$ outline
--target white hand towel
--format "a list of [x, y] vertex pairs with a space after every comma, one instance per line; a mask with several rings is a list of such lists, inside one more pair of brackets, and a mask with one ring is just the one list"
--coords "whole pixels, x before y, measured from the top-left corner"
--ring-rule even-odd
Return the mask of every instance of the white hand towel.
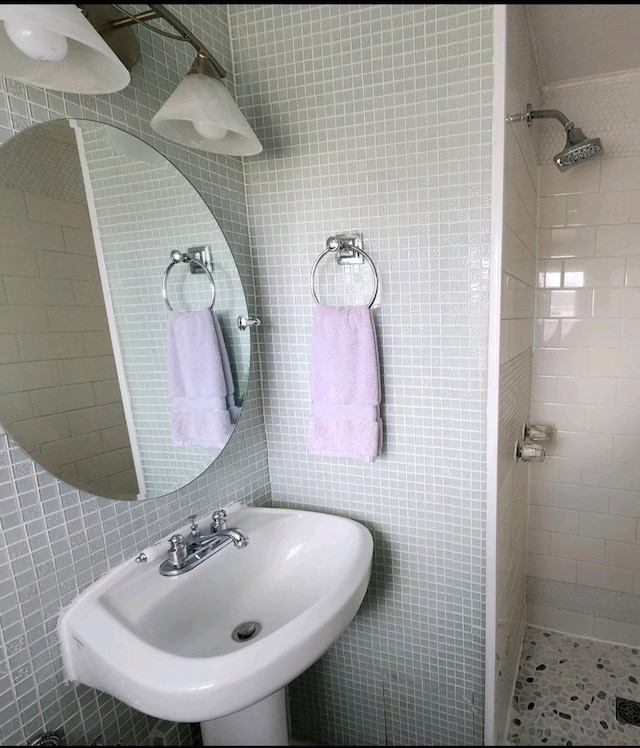
[[228, 407], [228, 393], [220, 346], [221, 334], [219, 339], [216, 329], [217, 322], [212, 311], [207, 308], [192, 312], [170, 311], [168, 316], [167, 349], [169, 393], [171, 400], [171, 431], [172, 443], [177, 446], [202, 446], [223, 448], [231, 435], [233, 427]]
[[227, 397], [227, 407], [229, 411], [231, 422], [235, 424], [240, 416], [241, 408], [236, 406], [234, 393], [235, 391], [228, 353], [221, 327], [219, 321], [213, 312], [213, 318], [215, 331], [216, 333], [226, 387]]
[[350, 457], [370, 462], [379, 457], [382, 441], [382, 423], [379, 414], [381, 396], [377, 342], [373, 317], [370, 309], [366, 306], [346, 308], [317, 305], [314, 314], [311, 344], [311, 388], [312, 410], [308, 432], [308, 452], [315, 455]]

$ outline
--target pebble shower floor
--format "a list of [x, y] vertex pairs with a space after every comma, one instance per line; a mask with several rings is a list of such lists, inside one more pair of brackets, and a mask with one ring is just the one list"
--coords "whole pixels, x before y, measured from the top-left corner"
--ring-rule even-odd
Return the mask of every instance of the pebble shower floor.
[[[622, 704], [616, 699], [624, 699], [640, 703], [640, 648], [616, 645], [528, 626], [526, 630], [518, 675], [510, 712], [508, 741], [510, 745], [640, 746], [640, 714], [634, 705]], [[621, 722], [616, 715], [617, 710], [622, 712], [621, 716], [634, 722]]]

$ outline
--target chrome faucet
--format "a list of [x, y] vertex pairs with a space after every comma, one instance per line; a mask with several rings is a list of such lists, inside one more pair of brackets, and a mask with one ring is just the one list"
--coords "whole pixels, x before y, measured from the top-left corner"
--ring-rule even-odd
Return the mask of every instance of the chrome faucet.
[[174, 534], [169, 541], [170, 547], [167, 553], [167, 558], [160, 564], [160, 573], [165, 576], [174, 576], [190, 570], [210, 556], [214, 554], [230, 543], [239, 549], [245, 548], [249, 542], [249, 538], [246, 532], [239, 528], [227, 528], [226, 518], [228, 513], [223, 508], [212, 514], [211, 533], [202, 535], [197, 524], [197, 515], [190, 515], [191, 530], [186, 540], [181, 534]]

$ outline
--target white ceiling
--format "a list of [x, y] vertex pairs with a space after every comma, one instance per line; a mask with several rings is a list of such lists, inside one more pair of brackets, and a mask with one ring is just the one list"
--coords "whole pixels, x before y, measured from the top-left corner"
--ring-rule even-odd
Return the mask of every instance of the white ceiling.
[[592, 4], [580, 5], [528, 4], [525, 8], [536, 55], [541, 84], [547, 86], [564, 82], [640, 69], [640, 4]]

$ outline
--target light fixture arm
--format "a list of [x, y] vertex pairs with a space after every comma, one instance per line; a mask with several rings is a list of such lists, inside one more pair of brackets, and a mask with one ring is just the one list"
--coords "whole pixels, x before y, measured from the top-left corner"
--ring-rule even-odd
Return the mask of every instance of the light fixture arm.
[[[104, 26], [97, 29], [102, 35], [129, 27], [134, 24], [139, 24], [151, 31], [166, 37], [190, 43], [197, 50], [198, 59], [207, 60], [215, 72], [214, 77], [221, 78], [226, 77], [226, 72], [213, 55], [181, 21], [163, 5], [157, 4], [148, 4], [150, 10], [134, 15], [115, 4], [110, 5], [123, 17], [111, 20]], [[179, 35], [171, 34], [148, 23], [148, 22], [158, 18], [164, 20], [177, 31]], [[90, 21], [92, 20], [91, 8], [92, 4], [77, 5], [83, 11]]]

